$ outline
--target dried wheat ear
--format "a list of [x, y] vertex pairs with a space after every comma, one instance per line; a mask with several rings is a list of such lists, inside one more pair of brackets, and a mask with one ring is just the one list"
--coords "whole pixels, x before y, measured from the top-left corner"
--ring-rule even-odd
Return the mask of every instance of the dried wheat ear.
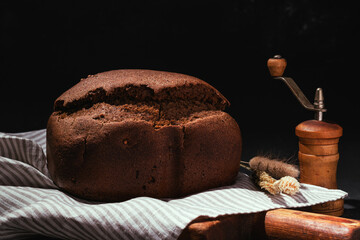
[[261, 156], [257, 156], [250, 159], [249, 164], [250, 168], [255, 171], [264, 171], [268, 173], [271, 176], [278, 179], [282, 177], [289, 176], [296, 178], [299, 176], [299, 171], [298, 166], [287, 163], [282, 160], [278, 159], [272, 159], [265, 157]]
[[241, 161], [241, 166], [253, 172], [254, 179], [256, 184], [262, 189], [274, 195], [281, 193], [285, 193], [290, 195], [294, 195], [299, 191], [300, 185], [296, 178], [299, 176], [299, 171], [296, 165], [290, 164], [278, 159], [272, 159], [262, 156], [256, 156], [248, 162]]
[[278, 194], [283, 193], [290, 195], [294, 195], [298, 192], [299, 192], [300, 185], [298, 181], [294, 177], [288, 176], [283, 177], [278, 180], [277, 180], [272, 177], [267, 173], [264, 171], [256, 171], [254, 175], [255, 181], [258, 186], [260, 186], [261, 189], [265, 190], [271, 194], [274, 195]]

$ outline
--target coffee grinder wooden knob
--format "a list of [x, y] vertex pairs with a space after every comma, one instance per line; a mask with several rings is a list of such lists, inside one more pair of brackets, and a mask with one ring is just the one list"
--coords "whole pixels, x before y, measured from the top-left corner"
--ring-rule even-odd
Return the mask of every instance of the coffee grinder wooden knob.
[[286, 59], [281, 57], [280, 55], [276, 55], [272, 58], [269, 58], [267, 64], [270, 74], [273, 77], [279, 77], [283, 76], [283, 74], [287, 65]]
[[[338, 145], [339, 139], [342, 135], [343, 131], [342, 127], [336, 124], [323, 121], [323, 114], [326, 110], [324, 107], [324, 96], [321, 88], [316, 89], [314, 104], [311, 104], [296, 84], [292, 78], [282, 76], [286, 66], [286, 60], [277, 54], [275, 57], [268, 60], [268, 66], [270, 73], [274, 79], [278, 79], [284, 81], [303, 106], [307, 109], [315, 112], [315, 120], [309, 120], [301, 123], [295, 128], [295, 133], [299, 138], [299, 149], [298, 156], [300, 167], [300, 182], [311, 184], [336, 190], [337, 186], [336, 176], [338, 160], [339, 160]], [[343, 215], [343, 199], [313, 206], [311, 211], [319, 213], [337, 216]]]

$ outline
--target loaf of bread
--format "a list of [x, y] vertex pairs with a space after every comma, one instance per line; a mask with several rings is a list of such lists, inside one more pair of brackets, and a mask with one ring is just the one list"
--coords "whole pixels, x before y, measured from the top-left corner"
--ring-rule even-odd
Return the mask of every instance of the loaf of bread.
[[48, 169], [55, 184], [68, 193], [86, 199], [100, 201], [120, 201], [140, 196], [146, 196], [160, 198], [178, 197], [233, 183], [238, 172], [241, 153], [241, 137], [240, 130], [235, 120], [223, 110], [230, 104], [217, 90], [202, 80], [183, 74], [149, 70], [115, 70], [89, 76], [62, 94], [54, 103], [54, 111], [49, 119], [47, 127], [47, 151]]

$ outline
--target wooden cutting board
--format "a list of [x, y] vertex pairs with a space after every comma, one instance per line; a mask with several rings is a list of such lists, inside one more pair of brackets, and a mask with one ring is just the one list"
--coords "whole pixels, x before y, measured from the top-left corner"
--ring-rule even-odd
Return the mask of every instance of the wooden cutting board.
[[291, 239], [327, 239], [360, 239], [360, 221], [356, 220], [296, 210], [284, 209], [278, 209], [264, 212], [249, 214], [228, 215], [213, 219], [198, 218], [190, 224], [187, 227], [180, 236], [179, 239], [184, 239], [223, 240], [238, 239]]

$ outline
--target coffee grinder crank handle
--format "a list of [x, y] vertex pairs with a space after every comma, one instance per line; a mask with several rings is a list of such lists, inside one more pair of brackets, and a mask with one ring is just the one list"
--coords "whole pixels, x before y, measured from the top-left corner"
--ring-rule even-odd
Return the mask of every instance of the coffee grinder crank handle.
[[321, 88], [317, 88], [315, 94], [314, 104], [311, 104], [309, 100], [306, 97], [298, 86], [292, 78], [288, 77], [284, 77], [282, 76], [285, 70], [287, 64], [286, 60], [279, 55], [275, 55], [274, 57], [269, 59], [267, 64], [271, 75], [274, 79], [282, 80], [289, 88], [304, 108], [311, 111], [315, 111], [315, 119], [319, 121], [323, 121], [323, 113], [327, 111], [324, 107], [324, 100], [323, 91]]

